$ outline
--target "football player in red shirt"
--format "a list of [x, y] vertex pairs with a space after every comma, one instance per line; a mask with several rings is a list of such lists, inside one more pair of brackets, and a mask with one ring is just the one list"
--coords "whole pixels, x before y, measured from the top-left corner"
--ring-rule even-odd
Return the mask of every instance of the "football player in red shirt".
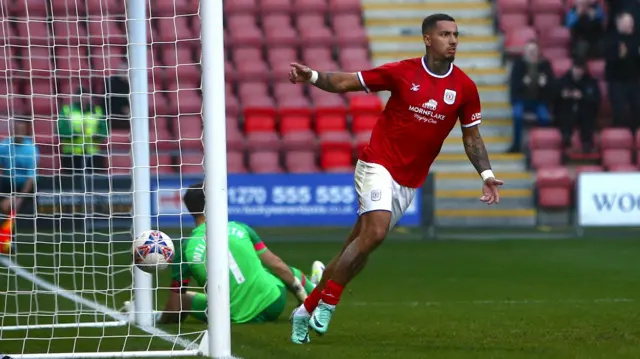
[[458, 42], [458, 28], [453, 18], [445, 14], [434, 14], [424, 19], [422, 29], [426, 52], [426, 56], [386, 64], [370, 70], [355, 73], [319, 72], [297, 63], [291, 63], [290, 79], [291, 83], [310, 83], [323, 90], [335, 93], [355, 91], [377, 92], [390, 90], [391, 96], [373, 130], [370, 141], [360, 156], [355, 169], [355, 187], [359, 201], [358, 219], [342, 250], [327, 266], [320, 284], [292, 314], [292, 342], [301, 344], [309, 341], [309, 327], [319, 334], [325, 334], [344, 287], [364, 268], [370, 253], [379, 246], [412, 202], [416, 191], [423, 183], [445, 140], [459, 119], [462, 126], [464, 147], [469, 159], [480, 175], [483, 182], [481, 201], [491, 204], [500, 202], [498, 188], [504, 183], [494, 177], [486, 149], [478, 128], [481, 121], [481, 107], [476, 85], [464, 72], [453, 64]]

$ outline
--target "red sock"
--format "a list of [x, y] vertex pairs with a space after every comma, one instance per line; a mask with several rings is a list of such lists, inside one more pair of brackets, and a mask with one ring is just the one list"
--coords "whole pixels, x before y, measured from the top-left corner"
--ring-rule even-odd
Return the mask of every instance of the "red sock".
[[312, 290], [312, 291], [307, 297], [304, 302], [303, 304], [308, 313], [312, 313], [314, 311], [318, 304], [322, 296], [321, 292], [317, 287]]
[[327, 304], [332, 305], [337, 305], [339, 301], [344, 288], [343, 286], [331, 280], [329, 280], [326, 285], [322, 293], [322, 301]]

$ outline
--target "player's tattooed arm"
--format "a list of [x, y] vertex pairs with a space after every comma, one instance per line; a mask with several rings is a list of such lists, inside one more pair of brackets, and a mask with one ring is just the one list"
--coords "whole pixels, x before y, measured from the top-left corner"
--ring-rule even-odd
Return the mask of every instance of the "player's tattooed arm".
[[491, 166], [487, 150], [479, 130], [478, 126], [467, 127], [462, 129], [464, 147], [466, 154], [478, 173], [481, 173], [486, 170], [490, 170]]
[[318, 79], [313, 85], [325, 91], [335, 93], [340, 93], [358, 91], [362, 91], [363, 89], [360, 81], [355, 73], [331, 72], [318, 72]]

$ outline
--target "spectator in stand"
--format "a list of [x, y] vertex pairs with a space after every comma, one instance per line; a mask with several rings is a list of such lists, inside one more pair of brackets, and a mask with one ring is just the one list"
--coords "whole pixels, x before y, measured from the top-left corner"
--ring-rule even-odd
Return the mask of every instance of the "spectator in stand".
[[613, 127], [626, 127], [635, 131], [639, 126], [640, 102], [640, 35], [634, 32], [634, 20], [632, 15], [628, 13], [622, 13], [616, 20], [617, 32], [610, 34], [605, 42], [605, 75], [608, 86], [608, 96], [610, 100], [613, 113]]
[[75, 174], [89, 174], [104, 169], [104, 156], [101, 152], [101, 146], [106, 140], [108, 136], [108, 126], [101, 106], [93, 105], [92, 96], [85, 88], [80, 88], [75, 95], [76, 100], [70, 104], [64, 105], [59, 115], [58, 126], [58, 135], [60, 139], [62, 156], [61, 161], [63, 172]]
[[12, 213], [29, 215], [34, 213], [34, 192], [37, 166], [39, 159], [39, 151], [32, 138], [32, 120], [15, 119], [11, 121], [10, 135], [0, 142], [0, 163], [2, 174], [0, 181], [0, 218], [5, 219]]
[[520, 152], [522, 143], [522, 135], [524, 124], [524, 118], [525, 112], [535, 112], [540, 125], [546, 126], [550, 124], [549, 103], [552, 99], [551, 92], [554, 80], [554, 76], [550, 63], [540, 55], [540, 51], [536, 42], [531, 41], [525, 45], [523, 55], [515, 60], [511, 71], [510, 82], [510, 93], [514, 125], [513, 130], [513, 144], [508, 152]]
[[590, 75], [587, 70], [584, 62], [577, 60], [572, 67], [563, 77], [558, 80], [556, 96], [554, 103], [554, 107], [555, 117], [563, 136], [563, 144], [565, 148], [571, 148], [571, 138], [573, 130], [576, 126], [579, 128], [583, 153], [591, 153], [594, 149], [593, 137], [596, 127], [596, 117], [600, 105], [601, 97], [597, 80]]
[[604, 17], [604, 12], [602, 6], [595, 0], [574, 0], [574, 4], [566, 16], [566, 25], [571, 31], [572, 47], [574, 58], [593, 58], [600, 57], [602, 38], [604, 31], [603, 21]]
[[129, 102], [130, 88], [128, 76], [128, 65], [126, 61], [123, 61], [115, 74], [106, 79], [106, 102], [105, 106], [110, 123], [111, 129], [115, 129], [130, 130], [130, 104]]

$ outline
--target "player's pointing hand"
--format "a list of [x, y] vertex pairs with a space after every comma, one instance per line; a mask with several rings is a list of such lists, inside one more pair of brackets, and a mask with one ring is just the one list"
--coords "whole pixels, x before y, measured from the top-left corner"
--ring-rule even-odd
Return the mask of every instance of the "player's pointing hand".
[[498, 204], [500, 199], [499, 192], [499, 187], [505, 184], [504, 182], [493, 177], [490, 177], [485, 180], [483, 187], [483, 195], [480, 200], [488, 204], [489, 205], [494, 204]]
[[291, 83], [306, 83], [311, 79], [313, 70], [307, 66], [295, 62], [290, 64], [291, 68], [289, 75], [289, 79]]

